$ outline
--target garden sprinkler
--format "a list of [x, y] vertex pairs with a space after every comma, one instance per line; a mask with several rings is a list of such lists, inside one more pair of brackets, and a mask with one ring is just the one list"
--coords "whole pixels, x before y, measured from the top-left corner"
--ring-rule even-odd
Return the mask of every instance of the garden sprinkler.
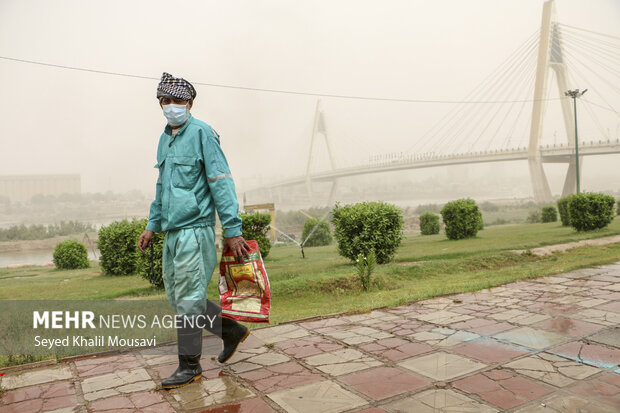
[[[301, 250], [302, 258], [305, 258], [304, 249], [303, 251], [303, 246], [306, 242], [314, 233], [319, 226], [320, 220], [317, 220], [317, 222], [305, 239], [300, 243], [297, 244], [299, 245]], [[325, 219], [325, 217], [331, 212], [329, 211], [325, 213], [321, 219]], [[308, 214], [304, 213], [303, 212], [304, 215], [309, 216]]]
[[292, 238], [287, 234], [275, 227], [273, 227], [275, 230], [284, 236], [289, 239], [300, 247], [302, 258], [305, 258], [305, 255], [303, 249], [303, 243], [300, 243], [296, 241], [296, 240]]

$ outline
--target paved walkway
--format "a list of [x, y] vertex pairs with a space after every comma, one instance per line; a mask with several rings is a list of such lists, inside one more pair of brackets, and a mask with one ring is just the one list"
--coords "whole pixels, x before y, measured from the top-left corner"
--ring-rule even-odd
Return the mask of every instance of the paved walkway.
[[254, 331], [229, 364], [220, 367], [207, 356], [203, 357], [204, 379], [183, 388], [166, 392], [156, 390], [157, 383], [176, 368], [175, 356], [134, 352], [118, 355], [69, 361], [28, 371], [8, 372], [0, 378], [0, 385], [6, 389], [0, 402], [1, 412], [173, 412], [188, 411], [211, 412], [373, 412], [611, 412], [620, 412], [620, 267], [620, 263], [612, 265], [507, 285], [479, 292], [442, 297], [353, 316], [340, 316], [280, 325]]
[[555, 252], [565, 252], [571, 249], [584, 246], [598, 246], [607, 245], [620, 242], [620, 235], [591, 239], [588, 239], [574, 242], [550, 245], [542, 247], [535, 248], [528, 250], [514, 250], [514, 252], [519, 254], [527, 252], [540, 256], [549, 255]]

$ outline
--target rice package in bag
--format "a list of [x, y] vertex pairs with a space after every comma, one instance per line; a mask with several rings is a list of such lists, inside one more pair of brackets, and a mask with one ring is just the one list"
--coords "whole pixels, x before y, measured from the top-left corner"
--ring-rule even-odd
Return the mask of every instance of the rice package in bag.
[[246, 241], [251, 248], [249, 258], [240, 263], [236, 261], [231, 250], [222, 254], [220, 265], [220, 274], [219, 287], [222, 316], [231, 319], [248, 322], [262, 322], [269, 323], [270, 301], [270, 285], [257, 242], [253, 240]]

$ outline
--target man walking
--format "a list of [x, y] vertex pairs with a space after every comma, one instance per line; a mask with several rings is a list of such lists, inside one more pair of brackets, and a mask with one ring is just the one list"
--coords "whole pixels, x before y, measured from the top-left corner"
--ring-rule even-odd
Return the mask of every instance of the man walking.
[[167, 389], [179, 387], [200, 379], [202, 371], [200, 360], [202, 349], [202, 327], [223, 339], [223, 349], [217, 360], [222, 363], [228, 360], [236, 350], [238, 345], [249, 335], [249, 330], [234, 320], [213, 316], [221, 313], [220, 306], [206, 299], [206, 289], [217, 263], [214, 228], [216, 210], [225, 231], [224, 251], [231, 250], [237, 260], [242, 260], [250, 250], [241, 233], [241, 219], [238, 214], [238, 202], [232, 177], [225, 157], [220, 146], [219, 135], [207, 124], [193, 117], [190, 113], [196, 94], [194, 87], [187, 81], [164, 72], [157, 88], [157, 98], [167, 120], [167, 125], [159, 140], [156, 167], [159, 171], [155, 199], [151, 205], [147, 227], [138, 239], [138, 247], [142, 252], [151, 244], [153, 233], [165, 231], [163, 255], [163, 280], [169, 302], [177, 313], [177, 328], [179, 365], [176, 371], [162, 382], [162, 388]]

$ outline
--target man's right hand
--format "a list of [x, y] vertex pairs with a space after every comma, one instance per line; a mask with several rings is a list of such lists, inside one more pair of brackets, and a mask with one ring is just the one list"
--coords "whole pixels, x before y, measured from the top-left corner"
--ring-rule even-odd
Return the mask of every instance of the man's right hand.
[[140, 236], [138, 240], [138, 244], [137, 245], [140, 251], [143, 253], [148, 246], [150, 246], [154, 232], [149, 230], [145, 230]]

